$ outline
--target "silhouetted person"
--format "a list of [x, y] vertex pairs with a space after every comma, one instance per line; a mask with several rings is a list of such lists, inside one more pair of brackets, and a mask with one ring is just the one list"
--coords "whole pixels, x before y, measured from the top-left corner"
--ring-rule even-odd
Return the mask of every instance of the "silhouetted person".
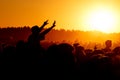
[[48, 21], [49, 20], [45, 21], [41, 27], [39, 28], [37, 25], [32, 27], [31, 29], [32, 33], [29, 37], [28, 39], [28, 43], [31, 48], [31, 46], [34, 47], [40, 47], [40, 41], [45, 39], [45, 35], [54, 27], [55, 27], [55, 23], [57, 22], [54, 21], [53, 25], [49, 28], [42, 32], [41, 31], [43, 30], [44, 26], [48, 24]]
[[97, 50], [97, 45], [95, 45], [94, 48], [94, 50]]
[[42, 63], [44, 56], [43, 55], [45, 52], [44, 48], [42, 48], [41, 44], [40, 46], [40, 41], [45, 39], [45, 35], [54, 27], [55, 27], [55, 23], [57, 22], [54, 21], [53, 25], [49, 28], [45, 30], [42, 32], [41, 31], [43, 30], [44, 26], [48, 24], [48, 19], [47, 22], [46, 20], [40, 28], [37, 26], [33, 26], [31, 29], [32, 33], [28, 38], [28, 54], [29, 52], [28, 57], [28, 61], [31, 65], [31, 62], [33, 64], [37, 64], [35, 63], [39, 64]]
[[113, 51], [113, 55], [111, 56], [112, 62], [112, 69], [113, 73], [117, 79], [118, 77], [119, 79], [120, 73], [120, 46], [118, 46], [114, 48]]
[[26, 46], [27, 46], [25, 42], [23, 40], [19, 40], [16, 45], [16, 63], [21, 65], [22, 64], [26, 64], [27, 60], [28, 53], [25, 51], [27, 50]]
[[107, 55], [107, 53], [111, 53], [111, 51], [112, 41], [111, 40], [107, 40], [106, 42], [105, 40], [105, 44], [106, 46], [103, 50]]

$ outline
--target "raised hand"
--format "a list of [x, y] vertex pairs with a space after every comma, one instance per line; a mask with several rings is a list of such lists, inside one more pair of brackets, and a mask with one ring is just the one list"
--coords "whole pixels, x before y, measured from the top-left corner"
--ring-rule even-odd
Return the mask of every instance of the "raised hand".
[[52, 27], [55, 27], [56, 25], [55, 26], [56, 22], [57, 21], [54, 21]]
[[41, 31], [45, 26], [46, 25], [48, 24], [48, 20], [47, 19], [39, 29]]
[[48, 24], [48, 20], [46, 20], [43, 24], [43, 25], [47, 25]]
[[46, 34], [51, 30], [52, 30], [52, 27], [53, 29], [56, 25], [55, 26], [56, 22], [57, 21], [54, 21], [51, 27], [50, 27], [41, 33], [41, 35], [45, 35]]

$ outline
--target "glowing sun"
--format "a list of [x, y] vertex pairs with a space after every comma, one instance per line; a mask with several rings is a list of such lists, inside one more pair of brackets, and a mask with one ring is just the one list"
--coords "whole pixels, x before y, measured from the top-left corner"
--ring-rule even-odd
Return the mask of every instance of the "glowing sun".
[[93, 30], [101, 31], [107, 33], [111, 33], [113, 28], [114, 28], [115, 24], [116, 20], [115, 22], [116, 18], [115, 20], [115, 16], [112, 12], [105, 10], [98, 10], [100, 11], [96, 11], [90, 14], [89, 20], [89, 24]]

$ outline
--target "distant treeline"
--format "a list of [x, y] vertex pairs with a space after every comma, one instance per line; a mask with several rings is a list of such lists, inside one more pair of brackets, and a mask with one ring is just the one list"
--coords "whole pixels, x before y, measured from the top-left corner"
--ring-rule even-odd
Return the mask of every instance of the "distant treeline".
[[[70, 42], [76, 42], [74, 41], [79, 42], [103, 42], [107, 40], [107, 39], [111, 39], [113, 41], [119, 41], [120, 39], [120, 33], [116, 33], [106, 34], [101, 32], [95, 31], [87, 31], [73, 30], [69, 30], [59, 29], [61, 30], [52, 29], [46, 36], [45, 41], [50, 41], [59, 42], [63, 41]], [[1, 28], [0, 29], [0, 42], [14, 43], [20, 40], [28, 41], [27, 40], [28, 36], [31, 34], [31, 30], [30, 27], [24, 26], [26, 27], [18, 27], [14, 28], [16, 27]]]

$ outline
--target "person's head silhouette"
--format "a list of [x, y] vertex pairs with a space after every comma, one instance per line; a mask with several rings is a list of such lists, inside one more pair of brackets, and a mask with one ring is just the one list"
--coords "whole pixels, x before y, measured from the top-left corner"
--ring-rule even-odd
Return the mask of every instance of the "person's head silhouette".
[[110, 40], [106, 40], [108, 41], [105, 41], [106, 48], [110, 48], [112, 45], [112, 41]]
[[32, 27], [31, 30], [33, 34], [41, 32], [40, 31], [40, 30], [38, 26], [36, 25]]

